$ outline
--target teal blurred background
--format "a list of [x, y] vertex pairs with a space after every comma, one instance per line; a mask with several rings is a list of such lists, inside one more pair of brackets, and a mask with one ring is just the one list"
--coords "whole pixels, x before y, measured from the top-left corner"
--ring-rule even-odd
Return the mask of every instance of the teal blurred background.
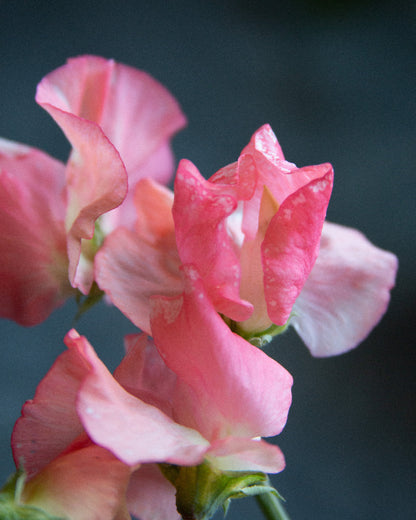
[[[0, 135], [42, 149], [65, 161], [70, 148], [57, 126], [34, 101], [35, 87], [42, 77], [70, 57], [86, 53], [102, 55], [148, 71], [176, 96], [189, 120], [188, 127], [173, 140], [176, 157], [191, 159], [206, 177], [236, 159], [254, 131], [264, 123], [271, 123], [287, 158], [299, 166], [330, 161], [335, 168], [335, 186], [327, 219], [361, 229], [376, 245], [397, 253], [401, 265], [388, 314], [362, 345], [351, 353], [332, 359], [313, 359], [292, 331], [277, 339], [267, 350], [294, 375], [294, 399], [285, 431], [276, 439], [286, 456], [287, 468], [272, 481], [285, 498], [292, 520], [312, 519], [329, 520], [385, 520], [393, 518], [413, 520], [416, 508], [416, 434], [414, 329], [415, 311], [415, 136], [415, 53], [416, 3], [409, 1], [252, 1], [80, 1], [65, 2], [0, 0]], [[36, 386], [63, 348], [62, 338], [72, 324], [76, 306], [70, 302], [42, 325], [27, 330], [5, 320], [0, 320], [0, 482], [14, 470], [9, 444], [11, 430], [25, 400], [33, 397]], [[104, 361], [113, 369], [122, 357], [122, 336], [135, 329], [116, 309], [101, 304], [76, 323], [79, 333], [86, 334]], [[262, 518], [252, 498], [233, 503], [227, 518]]]

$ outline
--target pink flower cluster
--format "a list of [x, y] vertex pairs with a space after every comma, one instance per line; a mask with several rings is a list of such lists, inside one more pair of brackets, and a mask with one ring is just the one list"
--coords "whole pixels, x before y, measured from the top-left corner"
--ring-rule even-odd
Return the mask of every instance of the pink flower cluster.
[[89, 294], [93, 283], [143, 332], [126, 338], [126, 356], [111, 376], [85, 337], [72, 330], [64, 338], [68, 349], [62, 353], [38, 387], [34, 400], [26, 402], [13, 432], [12, 445], [16, 465], [28, 475], [21, 501], [57, 516], [77, 520], [127, 520], [132, 514], [143, 520], [168, 520], [177, 517], [174, 486], [160, 473], [157, 463], [194, 466], [206, 461], [220, 471], [279, 472], [285, 467], [280, 448], [262, 439], [282, 432], [291, 402], [292, 376], [258, 347], [292, 324], [314, 356], [329, 356], [348, 351], [364, 339], [386, 311], [397, 268], [396, 256], [373, 246], [360, 232], [324, 221], [334, 180], [331, 164], [299, 168], [286, 160], [271, 128], [267, 124], [256, 131], [236, 162], [224, 167], [206, 180], [188, 159], [179, 163], [172, 192], [164, 186], [174, 173], [170, 139], [186, 122], [178, 104], [164, 88], [144, 72], [90, 55], [73, 59], [44, 78], [38, 86], [36, 100], [56, 120], [73, 147], [66, 165], [33, 148], [0, 140], [0, 315], [24, 325], [34, 325], [46, 319], [54, 309], [75, 293]]

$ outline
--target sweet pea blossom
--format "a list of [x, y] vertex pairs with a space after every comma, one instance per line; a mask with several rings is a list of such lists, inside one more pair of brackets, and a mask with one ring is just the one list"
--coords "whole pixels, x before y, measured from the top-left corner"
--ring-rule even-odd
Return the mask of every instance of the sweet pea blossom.
[[134, 68], [95, 56], [82, 56], [69, 60], [66, 64], [47, 75], [37, 87], [36, 100], [56, 121], [72, 145], [69, 160], [65, 165], [38, 150], [4, 140], [0, 140], [0, 249], [2, 253], [0, 310], [1, 315], [25, 325], [32, 325], [40, 322], [71, 293], [71, 287], [78, 289], [84, 294], [88, 294], [92, 285], [94, 256], [104, 236], [119, 225], [130, 226], [135, 215], [131, 192], [139, 179], [146, 176], [165, 182], [169, 180], [173, 171], [173, 158], [169, 140], [185, 123], [185, 118], [177, 103], [164, 87], [147, 74]]
[[[333, 170], [329, 164], [299, 168], [286, 161], [277, 139], [269, 126], [264, 124], [254, 135], [236, 162], [221, 169], [208, 180], [204, 179], [193, 164], [185, 159], [180, 162], [175, 181], [174, 194], [148, 179], [141, 182], [135, 197], [138, 224], [135, 230], [118, 229], [108, 237], [96, 260], [96, 278], [100, 286], [117, 306], [138, 326], [147, 332], [151, 331], [147, 301], [152, 294], [179, 295], [183, 282], [180, 266], [191, 265], [197, 270], [216, 309], [233, 329], [244, 337], [260, 344], [292, 323], [312, 353], [317, 356], [335, 355], [351, 349], [364, 339], [385, 312], [397, 269], [397, 260], [395, 256], [374, 246], [361, 234], [354, 230], [324, 221], [333, 184]], [[151, 199], [157, 207], [157, 212], [147, 203]]]
[[214, 309], [196, 272], [188, 268], [185, 274], [185, 292], [177, 298], [158, 297], [154, 300], [151, 320], [155, 336], [154, 343], [143, 334], [126, 338], [127, 354], [112, 376], [98, 358], [88, 341], [72, 329], [64, 340], [69, 349], [61, 354], [38, 388], [34, 400], [26, 403], [13, 431], [12, 444], [16, 466], [22, 466], [28, 476], [23, 495], [23, 502], [75, 520], [87, 518], [124, 519], [127, 510], [143, 520], [176, 518], [175, 489], [162, 475], [155, 464], [165, 462], [182, 466], [197, 465], [206, 460], [220, 470], [278, 472], [284, 468], [284, 458], [279, 448], [264, 441], [259, 437], [276, 435], [283, 429], [291, 402], [292, 377], [282, 366], [230, 330]]

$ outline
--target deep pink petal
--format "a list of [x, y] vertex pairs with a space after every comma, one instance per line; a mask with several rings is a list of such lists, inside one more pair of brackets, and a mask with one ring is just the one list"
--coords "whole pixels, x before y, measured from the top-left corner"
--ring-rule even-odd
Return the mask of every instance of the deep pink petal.
[[168, 367], [175, 372], [182, 383], [181, 395], [177, 397], [175, 415], [180, 422], [196, 429], [211, 441], [230, 436], [249, 437], [277, 435], [284, 427], [291, 401], [291, 376], [285, 369], [261, 351], [231, 331], [212, 306], [195, 269], [187, 267], [187, 285], [183, 296], [175, 299], [155, 298], [154, 309], [151, 322], [155, 343]]
[[22, 410], [22, 415], [16, 422], [12, 436], [12, 446], [14, 459], [17, 467], [23, 467], [29, 477], [41, 470], [64, 450], [84, 431], [78, 417], [75, 406], [77, 393], [82, 382], [90, 368], [88, 363], [84, 357], [81, 344], [74, 344], [72, 348], [61, 354], [37, 388], [34, 399], [26, 402]]
[[262, 246], [264, 273], [264, 291], [267, 304], [268, 314], [272, 322], [280, 326], [285, 324], [289, 317], [294, 303], [299, 295], [305, 282], [309, 275], [318, 255], [320, 238], [333, 183], [333, 169], [328, 164], [325, 175], [301, 188], [285, 200], [269, 224]]
[[294, 307], [294, 316], [291, 322], [314, 356], [322, 357], [340, 354], [353, 348], [361, 342], [378, 322], [386, 310], [390, 297], [390, 290], [394, 285], [398, 262], [392, 253], [379, 249], [369, 242], [363, 234], [353, 229], [326, 222], [323, 229], [319, 255], [314, 267]]
[[92, 369], [85, 378], [78, 394], [77, 405], [78, 414], [87, 433], [95, 443], [108, 449], [126, 464], [133, 466], [143, 462], [169, 462], [177, 464], [197, 464], [202, 460], [208, 444], [197, 432], [176, 423], [157, 408], [144, 402], [130, 394], [121, 387], [98, 358], [86, 339], [71, 330], [66, 339], [68, 345], [80, 345]]
[[98, 446], [91, 446], [59, 457], [53, 461], [37, 475], [25, 485], [22, 499], [25, 504], [43, 509], [50, 514], [71, 520], [112, 520], [117, 516], [118, 520], [129, 520], [125, 505], [125, 495], [130, 474], [130, 468], [115, 458], [111, 453]]
[[206, 289], [218, 312], [222, 313], [238, 322], [248, 318], [252, 311], [251, 305], [247, 302], [241, 300], [239, 295], [240, 271], [238, 256], [236, 249], [227, 231], [226, 224], [226, 218], [232, 214], [237, 207], [238, 200], [231, 190], [225, 190], [221, 184], [216, 184], [205, 180], [190, 161], [182, 160], [179, 165], [175, 182], [175, 196], [173, 208], [177, 245], [182, 264], [194, 264], [204, 282]]
[[153, 464], [145, 464], [132, 474], [127, 492], [127, 502], [130, 513], [141, 520], [179, 520], [180, 516], [177, 511], [175, 494], [176, 490], [173, 486], [161, 473], [157, 466]]
[[[298, 169], [295, 164], [286, 161], [276, 137], [270, 126], [266, 124], [259, 128], [253, 135], [249, 144], [245, 147], [240, 156], [239, 163], [240, 176], [244, 175], [244, 169], [254, 169], [257, 177], [255, 193], [244, 205], [243, 231], [248, 239], [253, 239], [257, 231], [257, 218], [263, 193], [263, 187], [266, 185], [280, 206], [288, 197], [314, 180], [321, 178], [327, 173], [329, 165], [325, 164]], [[251, 158], [251, 162], [247, 160], [247, 156]]]
[[224, 471], [259, 471], [269, 473], [276, 473], [282, 471], [285, 466], [285, 460], [283, 454], [279, 448], [260, 439], [250, 439], [230, 437], [213, 443], [206, 457], [214, 465], [218, 468]]
[[64, 223], [64, 165], [38, 150], [5, 140], [0, 140], [0, 249], [1, 253], [0, 272], [0, 315], [18, 322], [23, 325], [33, 325], [41, 322], [57, 307], [62, 304], [72, 291], [68, 281], [68, 264]]

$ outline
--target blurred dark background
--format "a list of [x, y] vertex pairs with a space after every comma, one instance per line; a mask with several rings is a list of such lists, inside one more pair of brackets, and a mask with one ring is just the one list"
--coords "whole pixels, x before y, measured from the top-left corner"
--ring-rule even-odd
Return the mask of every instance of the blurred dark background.
[[[0, 0], [0, 136], [39, 147], [64, 161], [70, 148], [57, 126], [34, 102], [35, 86], [45, 74], [64, 63], [67, 57], [88, 53], [101, 55], [148, 71], [176, 95], [190, 123], [174, 140], [175, 156], [190, 158], [206, 177], [236, 159], [254, 131], [263, 123], [270, 122], [288, 159], [300, 166], [330, 161], [335, 169], [335, 187], [328, 214], [330, 220], [361, 229], [374, 243], [399, 255], [400, 267], [388, 314], [362, 345], [354, 351], [336, 358], [314, 360], [292, 331], [277, 340], [267, 350], [295, 376], [294, 399], [285, 431], [276, 440], [286, 455], [287, 468], [272, 481], [285, 498], [292, 520], [413, 519], [416, 511], [415, 386], [414, 326], [415, 312], [415, 126], [415, 48], [416, 6], [414, 2], [291, 0], [269, 2], [255, 1], [80, 1], [65, 2]], [[76, 306], [70, 302], [40, 326], [27, 330], [3, 319], [0, 323], [1, 388], [0, 411], [0, 481], [4, 481], [14, 469], [9, 446], [10, 433], [24, 401], [33, 396], [37, 384], [63, 349], [62, 337], [71, 326]], [[122, 335], [135, 329], [117, 310], [102, 304], [83, 317], [76, 328], [86, 334], [104, 361], [113, 369], [122, 357]], [[262, 518], [253, 499], [233, 502], [227, 518]]]

